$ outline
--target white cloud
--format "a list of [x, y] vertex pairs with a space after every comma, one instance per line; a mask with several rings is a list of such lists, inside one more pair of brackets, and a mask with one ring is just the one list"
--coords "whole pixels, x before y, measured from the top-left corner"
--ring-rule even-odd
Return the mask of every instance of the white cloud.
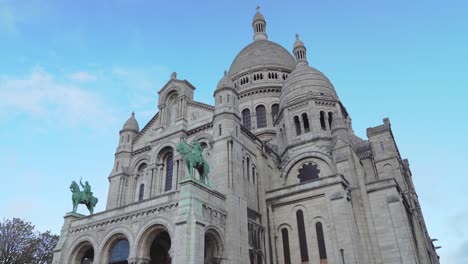
[[84, 82], [94, 81], [97, 79], [96, 76], [90, 73], [82, 71], [78, 72], [76, 72], [71, 74], [68, 76], [71, 80], [75, 81]]
[[44, 71], [38, 70], [34, 70], [30, 75], [24, 78], [0, 77], [0, 119], [15, 117], [21, 115], [47, 122], [56, 123], [62, 123], [73, 126], [83, 126], [95, 128], [100, 128], [114, 121], [111, 109], [105, 103], [97, 93], [82, 88], [72, 84], [57, 82], [52, 75]]

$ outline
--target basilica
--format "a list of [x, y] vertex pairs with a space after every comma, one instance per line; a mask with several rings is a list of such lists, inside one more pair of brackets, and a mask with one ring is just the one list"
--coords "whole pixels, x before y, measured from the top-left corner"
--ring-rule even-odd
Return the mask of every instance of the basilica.
[[110, 174], [106, 210], [86, 216], [71, 212], [66, 214], [59, 241], [54, 252], [54, 264], [110, 263], [153, 264], [217, 263], [230, 264], [294, 264], [298, 263], [335, 264], [435, 264], [439, 260], [427, 230], [413, 182], [408, 159], [401, 158], [389, 118], [383, 118], [382, 123], [367, 129], [367, 139], [354, 135], [350, 116], [329, 79], [308, 62], [306, 45], [297, 36], [293, 47], [285, 48], [269, 39], [265, 17], [257, 10], [252, 22], [253, 41], [239, 52], [213, 92], [215, 106], [193, 100], [196, 89], [189, 81], [180, 79], [175, 72], [158, 93], [158, 110], [150, 121], [141, 128], [133, 113], [115, 137], [118, 144]]

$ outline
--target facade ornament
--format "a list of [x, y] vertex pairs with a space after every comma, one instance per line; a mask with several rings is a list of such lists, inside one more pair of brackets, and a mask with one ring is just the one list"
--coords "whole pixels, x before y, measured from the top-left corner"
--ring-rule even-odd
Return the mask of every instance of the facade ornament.
[[81, 191], [79, 185], [74, 181], [71, 182], [70, 188], [72, 195], [73, 208], [72, 212], [75, 213], [79, 204], [85, 204], [91, 214], [93, 214], [94, 210], [94, 208], [98, 202], [98, 198], [94, 197], [92, 191], [91, 192], [91, 187], [87, 180], [84, 185], [81, 180], [80, 178], [80, 184], [83, 189], [83, 191]]

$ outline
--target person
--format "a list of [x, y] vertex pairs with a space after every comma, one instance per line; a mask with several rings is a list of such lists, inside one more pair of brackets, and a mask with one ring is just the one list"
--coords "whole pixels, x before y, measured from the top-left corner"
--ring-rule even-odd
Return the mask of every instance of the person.
[[83, 186], [81, 179], [80, 180], [80, 184], [83, 189], [84, 195], [85, 193], [85, 197], [87, 204], [90, 201], [93, 194], [91, 191], [91, 187], [89, 183], [87, 182], [89, 181], [85, 181], [85, 183]]
[[202, 148], [200, 144], [197, 140], [193, 140], [192, 143], [193, 152], [196, 158], [198, 163], [202, 163], [203, 159], [202, 154]]

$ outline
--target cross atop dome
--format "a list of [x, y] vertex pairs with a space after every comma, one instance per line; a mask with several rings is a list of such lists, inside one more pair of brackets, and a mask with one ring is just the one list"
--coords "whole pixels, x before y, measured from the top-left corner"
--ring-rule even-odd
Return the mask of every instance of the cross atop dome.
[[268, 38], [267, 34], [266, 33], [266, 22], [264, 16], [259, 12], [260, 8], [258, 5], [256, 8], [256, 13], [253, 19], [252, 28], [253, 26], [254, 34], [254, 41], [261, 40], [267, 40]]

